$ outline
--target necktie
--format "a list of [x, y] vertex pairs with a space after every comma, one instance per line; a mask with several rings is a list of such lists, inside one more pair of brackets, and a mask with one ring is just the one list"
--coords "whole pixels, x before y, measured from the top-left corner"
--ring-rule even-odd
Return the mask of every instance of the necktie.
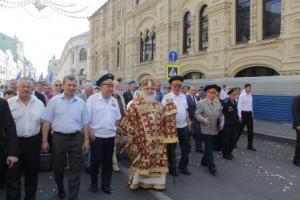
[[191, 95], [190, 96], [192, 100], [194, 105], [196, 104], [194, 97]]
[[214, 103], [212, 101], [211, 103], [212, 107], [214, 107]]

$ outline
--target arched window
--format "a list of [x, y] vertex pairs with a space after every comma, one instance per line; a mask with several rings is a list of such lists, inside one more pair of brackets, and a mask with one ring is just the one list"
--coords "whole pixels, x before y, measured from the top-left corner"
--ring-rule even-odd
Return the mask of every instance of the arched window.
[[281, 24], [281, 0], [264, 0], [263, 3], [263, 37], [266, 38], [275, 37], [279, 36], [280, 32]]
[[151, 31], [147, 31], [144, 37], [142, 32], [140, 36], [140, 63], [154, 60], [155, 55], [156, 43], [156, 36], [154, 31], [151, 35], [150, 32]]
[[87, 53], [86, 49], [82, 48], [81, 48], [80, 52], [79, 61], [86, 61], [87, 59]]
[[237, 43], [241, 43], [248, 42], [250, 37], [250, 0], [236, 0], [236, 41]]
[[279, 73], [272, 69], [267, 67], [257, 66], [256, 67], [252, 67], [244, 69], [239, 72], [234, 76], [237, 77], [251, 77], [268, 76], [275, 76], [279, 75]]
[[183, 53], [188, 53], [188, 51], [191, 47], [191, 13], [189, 11], [184, 15], [183, 28]]
[[117, 45], [117, 67], [120, 67], [120, 43], [118, 40]]
[[207, 5], [204, 5], [200, 11], [200, 29], [199, 46], [199, 51], [206, 50], [208, 46], [208, 20]]

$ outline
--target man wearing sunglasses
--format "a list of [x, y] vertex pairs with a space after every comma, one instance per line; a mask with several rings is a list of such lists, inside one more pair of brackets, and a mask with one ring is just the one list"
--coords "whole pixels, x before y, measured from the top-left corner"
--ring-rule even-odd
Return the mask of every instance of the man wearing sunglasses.
[[54, 97], [55, 96], [61, 94], [63, 90], [62, 85], [62, 84], [61, 80], [56, 80], [53, 85], [52, 93]]

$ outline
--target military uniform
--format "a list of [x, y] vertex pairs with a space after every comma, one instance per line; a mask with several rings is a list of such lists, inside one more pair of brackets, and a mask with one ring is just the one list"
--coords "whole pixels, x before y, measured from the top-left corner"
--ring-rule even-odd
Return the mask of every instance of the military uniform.
[[[214, 175], [216, 172], [215, 166], [213, 158], [213, 152], [214, 140], [215, 136], [219, 133], [219, 126], [223, 126], [224, 122], [224, 117], [222, 111], [222, 106], [219, 100], [215, 100], [211, 101], [207, 98], [197, 103], [197, 107], [195, 115], [196, 119], [201, 122], [201, 130], [203, 135], [203, 139], [205, 146], [205, 152], [203, 157], [201, 163], [203, 166], [207, 166], [209, 169], [210, 173]], [[205, 91], [217, 92], [219, 89], [219, 87], [215, 85], [209, 85], [205, 87]], [[205, 118], [209, 120], [209, 124], [208, 125], [204, 123]]]
[[[225, 99], [222, 103], [223, 107], [223, 112], [225, 120], [223, 133], [222, 136], [222, 150], [223, 156], [225, 159], [229, 159], [231, 160], [233, 158], [232, 153], [233, 150], [236, 142], [237, 141], [239, 124], [239, 120], [237, 107], [237, 103], [236, 100], [232, 101], [228, 98], [229, 99]], [[233, 89], [228, 92], [229, 95], [234, 92], [235, 92], [234, 89]]]

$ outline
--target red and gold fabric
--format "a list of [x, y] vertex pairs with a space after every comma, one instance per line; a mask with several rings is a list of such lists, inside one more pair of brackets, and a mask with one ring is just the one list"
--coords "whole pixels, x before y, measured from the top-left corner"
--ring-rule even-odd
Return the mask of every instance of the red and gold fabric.
[[[172, 123], [167, 126], [171, 129], [166, 130], [166, 119], [171, 119], [174, 114], [170, 112], [167, 116], [165, 108], [158, 102], [149, 103], [144, 100], [143, 96], [139, 96], [128, 109], [124, 117], [121, 121], [118, 128], [118, 132], [124, 135], [131, 135], [133, 138], [133, 143], [127, 146], [127, 151], [131, 161], [131, 175], [129, 179], [129, 184], [130, 188], [135, 189], [139, 187], [147, 188], [164, 189], [165, 187], [164, 183], [165, 175], [168, 171], [168, 165], [166, 143], [171, 140], [174, 129], [171, 128]], [[176, 123], [175, 128], [176, 130]]]

